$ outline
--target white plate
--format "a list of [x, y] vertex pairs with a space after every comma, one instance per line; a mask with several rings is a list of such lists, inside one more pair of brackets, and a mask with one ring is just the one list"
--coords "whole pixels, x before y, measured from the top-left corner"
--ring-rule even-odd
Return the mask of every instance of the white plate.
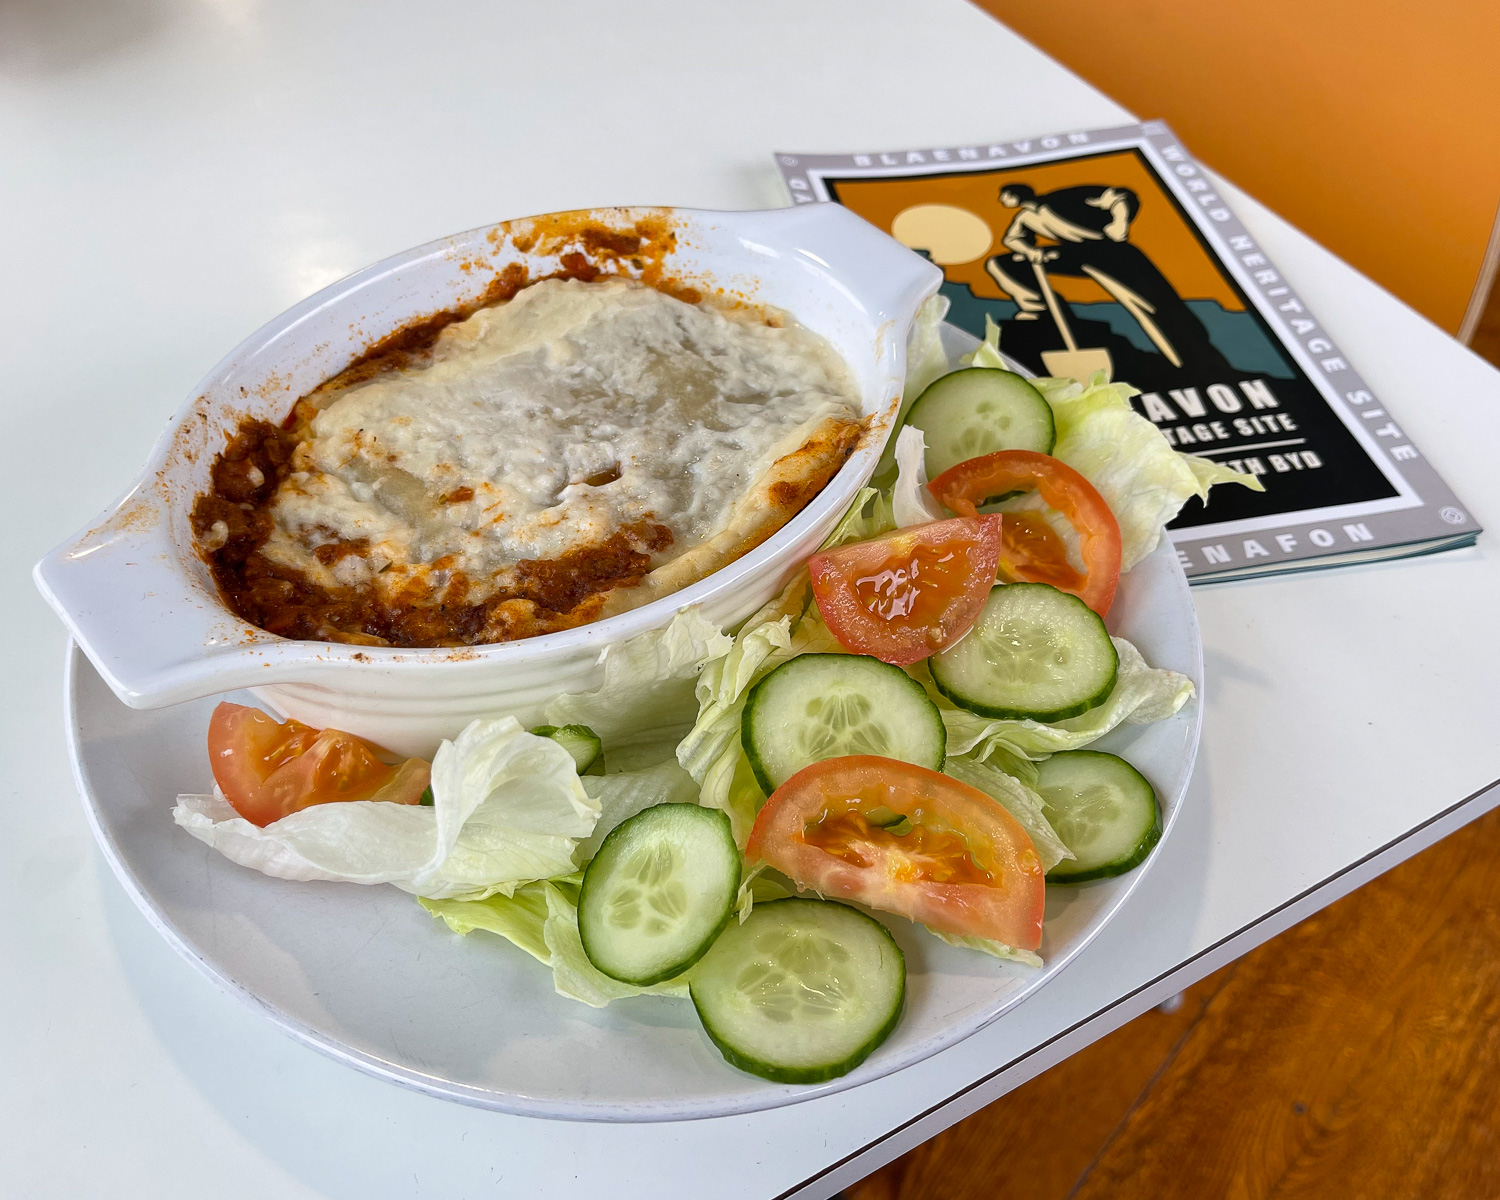
[[[1044, 985], [1100, 931], [1158, 857], [1120, 878], [1048, 890], [1042, 970], [1007, 964], [948, 946], [898, 918], [885, 919], [907, 956], [908, 997], [903, 1020], [886, 1044], [850, 1075], [804, 1088], [768, 1083], [727, 1066], [703, 1034], [689, 1001], [640, 996], [597, 1011], [554, 995], [549, 972], [512, 945], [480, 931], [461, 939], [396, 888], [276, 881], [227, 861], [174, 825], [169, 814], [176, 794], [212, 788], [204, 740], [213, 698], [157, 710], [132, 710], [121, 704], [75, 646], [66, 673], [70, 753], [98, 843], [128, 892], [166, 939], [205, 973], [300, 1041], [360, 1070], [435, 1095], [510, 1113], [577, 1120], [638, 1121], [715, 1117], [775, 1107], [846, 1089], [919, 1061], [974, 1033]], [[1201, 644], [1186, 578], [1166, 543], [1123, 579], [1108, 625], [1137, 644], [1150, 664], [1181, 671], [1202, 687]], [[1156, 786], [1170, 834], [1186, 791], [1199, 738], [1202, 708], [1196, 699], [1169, 721], [1119, 729], [1096, 745], [1127, 756]]]

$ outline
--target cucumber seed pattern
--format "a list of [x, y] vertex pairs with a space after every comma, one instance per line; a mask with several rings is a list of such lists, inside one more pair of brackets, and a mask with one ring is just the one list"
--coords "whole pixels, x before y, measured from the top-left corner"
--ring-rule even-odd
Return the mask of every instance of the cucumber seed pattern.
[[620, 870], [622, 885], [609, 899], [606, 909], [606, 920], [616, 929], [637, 929], [649, 936], [660, 936], [672, 932], [688, 914], [689, 900], [686, 887], [678, 876], [680, 862], [675, 848], [664, 843], [644, 847], [630, 857]]
[[750, 960], [735, 979], [735, 988], [753, 1003], [762, 1017], [787, 1026], [808, 1019], [825, 1019], [837, 1017], [850, 999], [850, 989], [857, 981], [847, 977], [853, 965], [850, 952], [817, 929], [768, 930], [754, 940]]
[[956, 461], [964, 461], [993, 451], [998, 443], [1002, 447], [1010, 444], [1008, 439], [1014, 419], [1012, 406], [985, 399], [978, 402], [972, 410], [972, 419], [964, 424], [952, 443], [957, 454]]
[[797, 751], [804, 761], [811, 762], [847, 755], [864, 754], [889, 755], [891, 746], [899, 741], [897, 733], [877, 718], [875, 707], [864, 694], [834, 685], [825, 695], [812, 697], [806, 702], [805, 711], [809, 721], [797, 727]]
[[1066, 681], [1073, 658], [1073, 646], [1063, 632], [1043, 623], [1014, 616], [1003, 616], [996, 619], [982, 619], [972, 631], [985, 649], [996, 676], [1018, 684]]
[[1053, 787], [1049, 791], [1062, 794], [1055, 799], [1067, 799], [1065, 804], [1049, 803], [1049, 792], [1039, 792], [1043, 800], [1043, 812], [1061, 839], [1070, 848], [1087, 846], [1118, 817], [1120, 803], [1116, 791], [1103, 783]]

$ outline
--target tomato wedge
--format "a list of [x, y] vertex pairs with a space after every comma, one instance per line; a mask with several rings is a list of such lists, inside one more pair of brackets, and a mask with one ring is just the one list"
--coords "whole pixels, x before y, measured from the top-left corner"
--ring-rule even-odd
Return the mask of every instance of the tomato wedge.
[[208, 750], [214, 779], [228, 801], [243, 818], [261, 827], [311, 805], [343, 801], [378, 800], [417, 805], [430, 780], [430, 763], [412, 758], [395, 767], [382, 762], [372, 744], [335, 729], [317, 730], [294, 720], [279, 722], [259, 709], [225, 702], [215, 708], [208, 731]]
[[[760, 859], [790, 877], [802, 889], [853, 900], [952, 934], [995, 940], [1020, 949], [1034, 950], [1040, 945], [1045, 897], [1044, 871], [1032, 841], [1003, 805], [978, 789], [927, 768], [877, 756], [849, 756], [818, 762], [799, 771], [774, 792], [756, 818], [746, 852], [750, 860]], [[869, 817], [883, 809], [902, 815], [911, 825], [905, 834], [877, 826]]]
[[930, 490], [939, 501], [961, 515], [973, 516], [985, 498], [1019, 490], [1037, 491], [1048, 505], [1062, 513], [1078, 532], [1085, 571], [1081, 574], [1069, 564], [1063, 542], [1039, 515], [1028, 513], [1005, 513], [1000, 568], [1015, 581], [1048, 583], [1080, 598], [1100, 616], [1107, 615], [1117, 587], [1121, 563], [1121, 539], [1117, 520], [1098, 491], [1079, 472], [1050, 455], [1024, 450], [1003, 450], [959, 463], [928, 484]]
[[998, 516], [969, 516], [905, 528], [884, 537], [815, 554], [808, 560], [813, 592], [820, 613], [839, 643], [853, 653], [866, 654], [902, 667], [945, 649], [965, 633], [977, 618], [994, 583], [1001, 553], [1002, 522]]

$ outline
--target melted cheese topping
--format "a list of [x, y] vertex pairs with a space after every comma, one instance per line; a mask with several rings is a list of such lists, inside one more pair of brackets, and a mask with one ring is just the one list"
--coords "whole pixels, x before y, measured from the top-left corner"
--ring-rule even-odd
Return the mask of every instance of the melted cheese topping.
[[653, 558], [654, 567], [699, 546], [725, 528], [736, 504], [777, 459], [791, 453], [826, 419], [859, 420], [858, 391], [844, 363], [822, 337], [766, 312], [689, 304], [629, 280], [548, 280], [444, 329], [424, 361], [345, 388], [322, 389], [308, 398], [318, 409], [269, 508], [274, 525], [262, 553], [323, 586], [370, 587], [392, 594], [417, 578], [441, 590], [444, 578], [463, 571], [470, 602], [497, 590], [520, 560], [552, 560], [642, 522], [670, 529], [672, 544]]

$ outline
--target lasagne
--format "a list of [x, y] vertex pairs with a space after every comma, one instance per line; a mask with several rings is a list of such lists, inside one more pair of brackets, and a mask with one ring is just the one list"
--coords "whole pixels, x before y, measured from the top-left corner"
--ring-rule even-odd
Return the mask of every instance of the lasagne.
[[415, 647], [493, 643], [573, 627], [671, 593], [733, 561], [780, 528], [839, 470], [862, 430], [857, 387], [846, 365], [828, 343], [781, 313], [754, 307], [683, 299], [630, 279], [547, 279], [442, 327], [422, 345], [359, 364], [302, 398], [284, 426], [247, 420], [213, 466], [213, 488], [194, 505], [193, 528], [226, 603], [252, 624], [290, 638]]

